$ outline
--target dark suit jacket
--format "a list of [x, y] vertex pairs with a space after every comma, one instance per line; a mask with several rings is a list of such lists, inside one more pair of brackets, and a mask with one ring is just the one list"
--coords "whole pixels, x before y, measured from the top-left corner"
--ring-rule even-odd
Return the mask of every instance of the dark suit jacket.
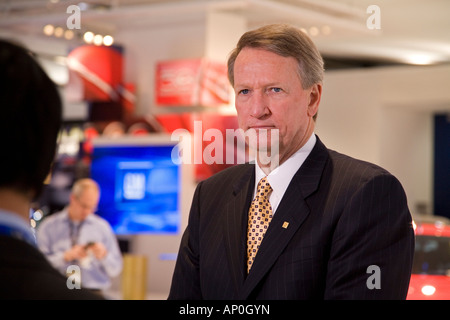
[[24, 241], [12, 237], [1, 235], [0, 238], [0, 300], [10, 299], [19, 300], [43, 300], [90, 299], [95, 300], [102, 299], [99, 295], [80, 289], [68, 289], [66, 282], [67, 278], [51, 266], [44, 255], [36, 248]]
[[[315, 147], [293, 178], [269, 226], [249, 275], [245, 272], [247, 213], [250, 205], [254, 187], [254, 165], [245, 164], [229, 168], [202, 182], [197, 186], [190, 213], [189, 222], [182, 239], [172, 281], [169, 299], [405, 299], [408, 288], [414, 250], [414, 234], [404, 191], [398, 180], [381, 167], [328, 150], [318, 138]], [[373, 271], [372, 265], [379, 266], [379, 272]], [[380, 280], [380, 289], [372, 287]], [[288, 228], [283, 228], [284, 221], [289, 223]]]

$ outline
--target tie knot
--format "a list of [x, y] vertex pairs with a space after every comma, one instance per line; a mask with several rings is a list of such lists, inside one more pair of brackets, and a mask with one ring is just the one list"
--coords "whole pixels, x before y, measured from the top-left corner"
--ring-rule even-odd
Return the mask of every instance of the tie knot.
[[257, 188], [257, 196], [267, 196], [270, 191], [272, 191], [272, 189], [268, 181], [267, 177], [263, 177], [259, 182]]

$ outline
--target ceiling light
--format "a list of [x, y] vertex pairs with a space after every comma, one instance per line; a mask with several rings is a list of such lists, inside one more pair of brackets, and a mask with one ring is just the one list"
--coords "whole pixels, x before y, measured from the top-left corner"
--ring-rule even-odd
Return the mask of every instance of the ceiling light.
[[78, 2], [78, 7], [79, 7], [81, 11], [86, 11], [89, 7], [89, 5], [85, 2], [80, 2], [79, 4]]
[[331, 32], [331, 27], [327, 25], [323, 25], [325, 26], [322, 26], [321, 30], [322, 34], [327, 35], [329, 35]]
[[310, 27], [309, 32], [310, 35], [313, 36], [317, 36], [319, 33], [319, 29], [317, 27], [313, 26], [314, 27]]
[[106, 46], [111, 46], [113, 44], [114, 40], [112, 36], [109, 35], [105, 35], [107, 36], [104, 36], [103, 40], [103, 44]]
[[429, 56], [431, 55], [423, 54], [413, 54], [406, 57], [407, 62], [412, 64], [419, 65], [426, 65], [431, 64], [434, 62], [432, 57]]
[[43, 33], [48, 36], [49, 36], [53, 35], [54, 29], [55, 29], [53, 25], [49, 24], [47, 25], [45, 25], [43, 29]]
[[90, 31], [88, 31], [84, 33], [83, 38], [85, 42], [89, 44], [93, 42], [94, 37], [94, 33]]
[[62, 37], [64, 33], [64, 29], [61, 27], [56, 27], [54, 31], [54, 35], [57, 37]]
[[64, 33], [64, 35], [65, 39], [70, 40], [74, 38], [74, 33], [73, 31], [69, 29], [70, 30], [66, 30]]
[[96, 34], [94, 37], [93, 42], [94, 44], [99, 46], [100, 45], [102, 44], [103, 40], [103, 36], [100, 34]]

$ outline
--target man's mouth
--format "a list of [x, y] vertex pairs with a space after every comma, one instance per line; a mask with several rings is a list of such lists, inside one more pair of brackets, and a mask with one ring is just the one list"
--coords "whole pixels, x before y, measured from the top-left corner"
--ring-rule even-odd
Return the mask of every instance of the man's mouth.
[[247, 129], [260, 130], [267, 130], [276, 129], [276, 127], [275, 126], [261, 125], [259, 126], [251, 126]]

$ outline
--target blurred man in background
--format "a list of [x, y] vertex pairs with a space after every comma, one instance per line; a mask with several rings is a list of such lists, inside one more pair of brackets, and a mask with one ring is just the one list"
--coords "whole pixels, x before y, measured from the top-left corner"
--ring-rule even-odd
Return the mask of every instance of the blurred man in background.
[[56, 268], [65, 274], [69, 266], [75, 265], [81, 268], [81, 286], [99, 294], [111, 286], [111, 280], [121, 273], [123, 265], [122, 256], [114, 233], [107, 221], [95, 214], [100, 197], [100, 190], [98, 185], [93, 179], [85, 178], [74, 182], [68, 206], [62, 211], [49, 216], [38, 226], [37, 237], [38, 246]]

